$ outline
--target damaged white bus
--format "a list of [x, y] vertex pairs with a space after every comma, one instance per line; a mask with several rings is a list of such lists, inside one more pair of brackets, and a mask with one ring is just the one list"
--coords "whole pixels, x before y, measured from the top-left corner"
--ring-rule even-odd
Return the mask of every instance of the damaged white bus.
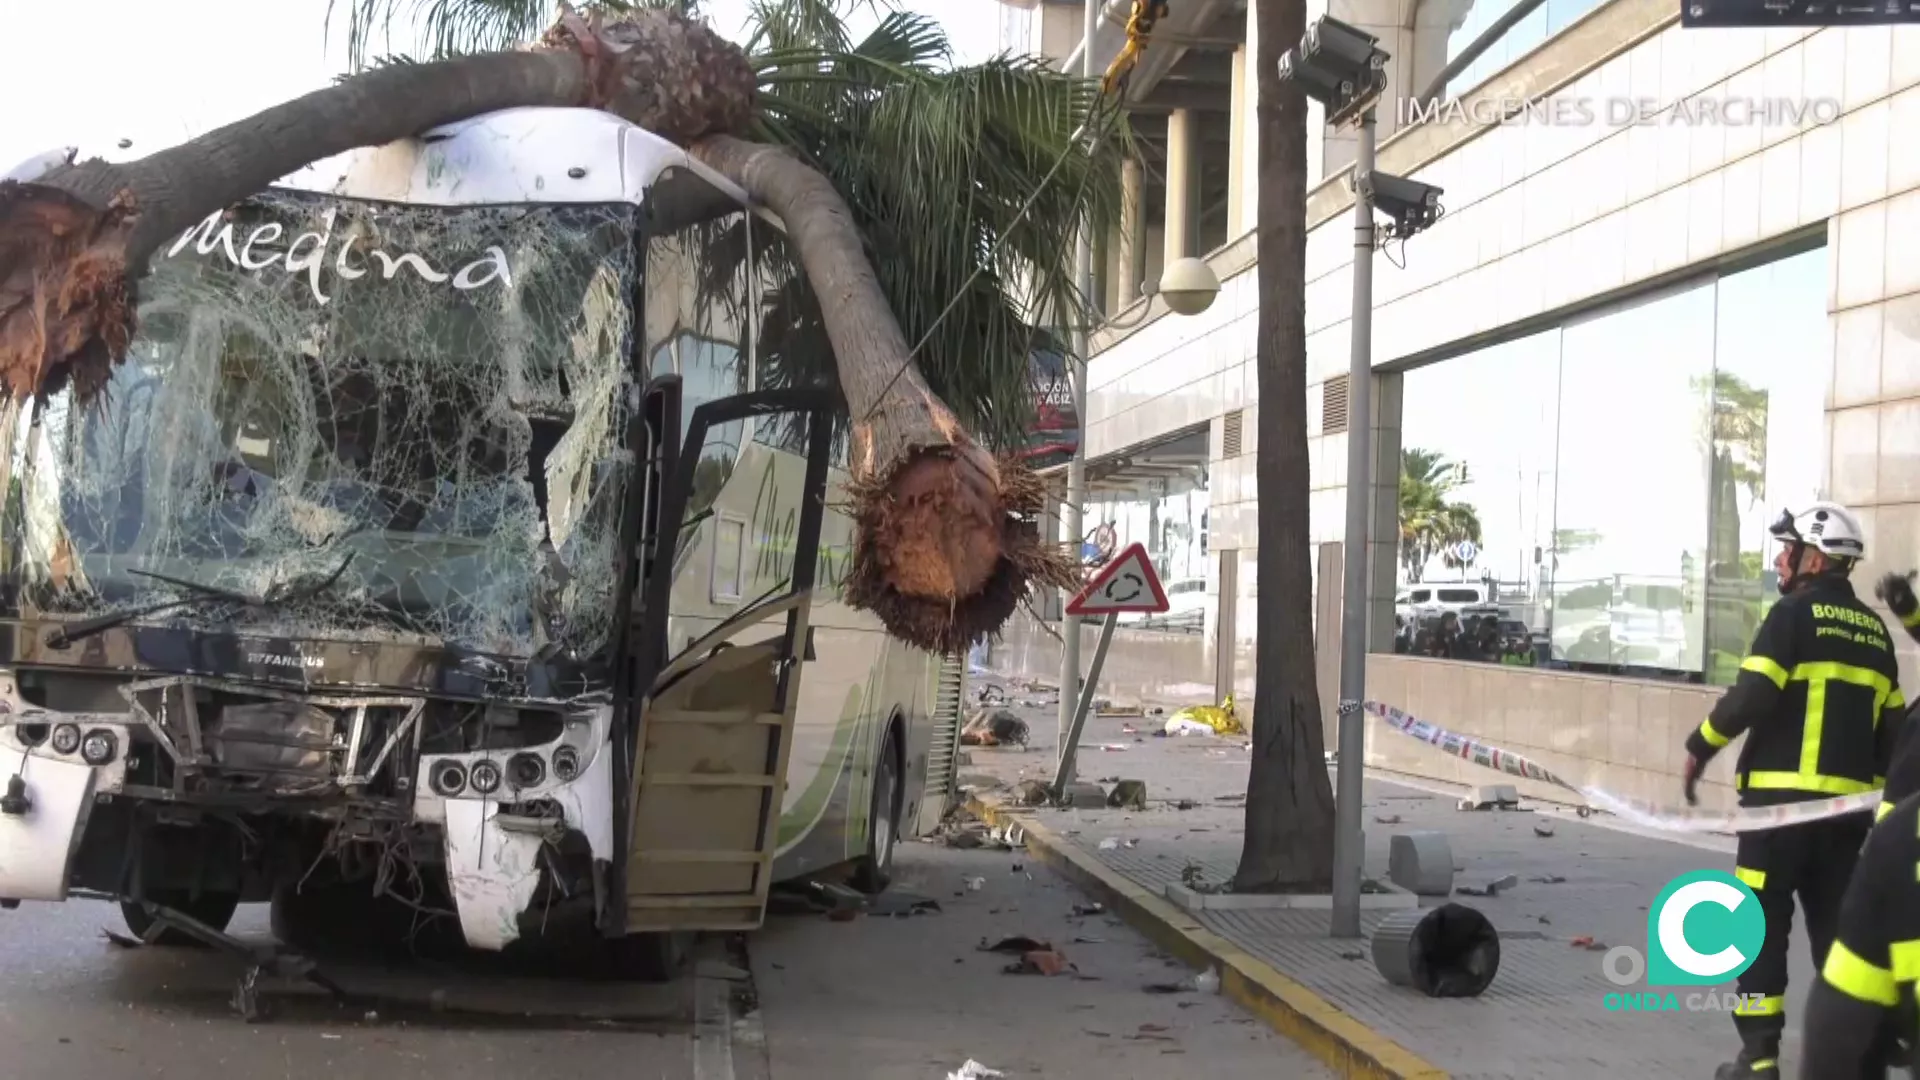
[[4, 540], [0, 548], [0, 905], [90, 897], [117, 901], [145, 940], [221, 942], [237, 904], [270, 900], [282, 939], [319, 938], [330, 921], [413, 929], [434, 918], [486, 951], [583, 926], [660, 966], [691, 931], [758, 927], [771, 883], [851, 864], [858, 886], [884, 888], [895, 838], [931, 828], [952, 798], [963, 671], [959, 660], [909, 649], [839, 601], [852, 524], [835, 506], [845, 442], [834, 396], [803, 377], [826, 342], [792, 302], [796, 271], [777, 222], [673, 145], [598, 111], [533, 109], [503, 112], [317, 165], [206, 222], [159, 253], [141, 289], [140, 335], [97, 402], [80, 407], [66, 387], [0, 416]]

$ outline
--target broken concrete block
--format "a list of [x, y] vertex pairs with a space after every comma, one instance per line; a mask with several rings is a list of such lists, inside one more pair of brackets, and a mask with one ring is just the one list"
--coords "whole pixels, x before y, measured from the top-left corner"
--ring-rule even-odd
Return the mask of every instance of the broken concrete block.
[[1127, 809], [1142, 810], [1146, 809], [1146, 787], [1143, 781], [1135, 780], [1120, 780], [1109, 793], [1107, 803], [1110, 807]]
[[1394, 833], [1390, 838], [1388, 878], [1395, 884], [1420, 896], [1448, 896], [1453, 892], [1454, 861], [1446, 834], [1435, 831]]
[[1483, 810], [1492, 808], [1518, 805], [1519, 797], [1515, 786], [1507, 784], [1479, 785], [1465, 798], [1460, 801], [1460, 808], [1464, 810]]

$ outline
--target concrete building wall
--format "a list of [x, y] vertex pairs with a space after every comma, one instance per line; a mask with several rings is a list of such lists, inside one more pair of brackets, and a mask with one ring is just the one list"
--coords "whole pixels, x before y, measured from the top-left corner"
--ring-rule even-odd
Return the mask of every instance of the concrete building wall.
[[[1920, 119], [1920, 27], [1683, 32], [1671, 0], [1612, 0], [1465, 96], [1468, 102], [1551, 96], [1572, 99], [1836, 99], [1844, 115], [1829, 124], [1484, 124], [1464, 114], [1410, 125], [1380, 147], [1379, 168], [1444, 187], [1445, 218], [1405, 246], [1405, 267], [1376, 258], [1373, 363], [1397, 369], [1661, 285], [1817, 232], [1828, 246], [1831, 354], [1809, 360], [1829, 365], [1825, 444], [1805, 450], [1822, 458], [1828, 495], [1861, 510], [1874, 556], [1856, 580], [1920, 564], [1920, 249], [1900, 241], [1920, 229]], [[1195, 318], [1156, 317], [1138, 328], [1096, 336], [1086, 436], [1090, 456], [1114, 452], [1188, 425], [1212, 423], [1216, 454], [1223, 416], [1241, 413], [1241, 454], [1212, 462], [1213, 548], [1241, 550], [1236, 684], [1251, 693], [1258, 398], [1253, 363], [1256, 302], [1250, 237], [1241, 237], [1210, 256], [1225, 285], [1213, 309]], [[1546, 757], [1555, 768], [1625, 794], [1672, 799], [1678, 788], [1678, 744], [1716, 699], [1716, 688], [1385, 656], [1369, 663], [1370, 693], [1438, 724]], [[1341, 539], [1346, 492], [1346, 433], [1328, 434], [1321, 423], [1323, 383], [1348, 369], [1352, 196], [1338, 174], [1309, 193], [1307, 432], [1312, 468], [1310, 531], [1315, 543]], [[1145, 643], [1108, 662], [1143, 698], [1192, 701], [1220, 646], [1212, 633], [1199, 643]], [[1375, 488], [1373, 625], [1392, 625], [1392, 476]], [[1386, 731], [1369, 733], [1370, 760], [1419, 773], [1453, 776], [1454, 763]], [[1019, 668], [1050, 679], [1058, 664], [1029, 628], [1016, 626], [1000, 656], [1033, 656]], [[1394, 374], [1376, 378], [1377, 427], [1390, 467], [1398, 458]], [[1920, 682], [1915, 649], [1900, 641], [1903, 685]]]

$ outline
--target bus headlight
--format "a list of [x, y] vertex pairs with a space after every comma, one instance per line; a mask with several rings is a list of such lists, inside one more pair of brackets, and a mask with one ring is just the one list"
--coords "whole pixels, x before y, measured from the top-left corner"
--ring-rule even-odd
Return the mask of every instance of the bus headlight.
[[560, 746], [552, 753], [552, 768], [555, 778], [563, 782], [570, 782], [579, 776], [580, 766], [578, 751], [570, 746]]
[[467, 771], [458, 761], [443, 761], [434, 766], [429, 777], [430, 785], [436, 793], [444, 797], [451, 797], [457, 795], [465, 788], [467, 781]]
[[81, 744], [81, 756], [88, 765], [103, 766], [112, 761], [117, 753], [117, 739], [112, 731], [105, 729], [96, 729], [86, 734]]
[[538, 755], [530, 752], [522, 752], [514, 755], [509, 759], [507, 767], [508, 778], [512, 786], [517, 789], [535, 788], [545, 780], [546, 765]]
[[52, 749], [61, 754], [73, 754], [80, 746], [82, 739], [80, 728], [72, 724], [60, 724], [54, 728], [51, 738]]
[[482, 795], [489, 795], [499, 789], [502, 779], [502, 772], [499, 765], [490, 760], [482, 760], [474, 763], [469, 773], [469, 782], [474, 790]]

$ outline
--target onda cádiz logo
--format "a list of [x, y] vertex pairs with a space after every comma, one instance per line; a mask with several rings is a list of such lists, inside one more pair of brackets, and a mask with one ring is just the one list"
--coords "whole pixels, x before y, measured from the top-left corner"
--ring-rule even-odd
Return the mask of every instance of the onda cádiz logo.
[[[1613, 1012], [1739, 1011], [1750, 995], [1709, 990], [1680, 995], [1657, 987], [1717, 987], [1731, 981], [1753, 964], [1765, 940], [1766, 922], [1759, 900], [1746, 883], [1723, 871], [1701, 870], [1679, 876], [1665, 886], [1649, 909], [1647, 953], [1622, 945], [1607, 951], [1601, 964], [1607, 980], [1623, 990], [1605, 994], [1604, 1007]], [[1644, 974], [1646, 990], [1624, 990], [1640, 983]]]

